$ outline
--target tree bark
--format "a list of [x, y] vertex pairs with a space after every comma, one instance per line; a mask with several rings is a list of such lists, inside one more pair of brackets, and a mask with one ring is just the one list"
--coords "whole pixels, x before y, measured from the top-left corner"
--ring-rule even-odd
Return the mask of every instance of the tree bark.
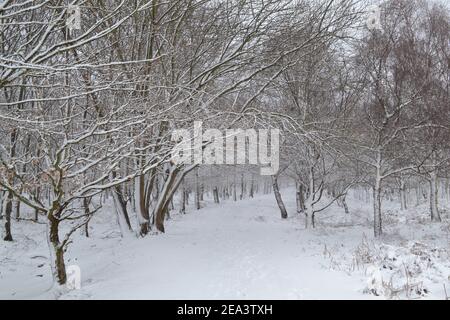
[[406, 210], [407, 208], [406, 188], [406, 185], [403, 176], [400, 176], [400, 194], [401, 206], [401, 210]]
[[382, 178], [382, 173], [381, 169], [382, 161], [382, 154], [381, 149], [378, 149], [377, 152], [376, 175], [375, 180], [375, 184], [373, 190], [374, 212], [374, 234], [375, 238], [381, 237], [382, 233], [382, 221], [381, 202], [382, 192], [381, 188]]
[[302, 183], [296, 183], [296, 201], [297, 213], [300, 213], [304, 211], [305, 209], [305, 202], [304, 191], [304, 187]]
[[[90, 199], [86, 197], [82, 199], [84, 200], [83, 201], [84, 213], [87, 217], [90, 215], [90, 211], [89, 207]], [[85, 235], [88, 239], [89, 235], [89, 221], [88, 219], [84, 227]]]
[[280, 210], [282, 220], [283, 219], [287, 219], [288, 216], [287, 211], [283, 202], [280, 191], [279, 190], [278, 181], [278, 177], [276, 176], [272, 176], [272, 184], [276, 201], [277, 201], [277, 204]]
[[307, 209], [305, 212], [306, 223], [305, 227], [306, 229], [310, 227], [315, 228], [315, 212], [311, 211]]
[[314, 207], [315, 203], [316, 187], [316, 183], [314, 173], [314, 168], [312, 165], [309, 169], [309, 187], [308, 194], [304, 203], [305, 203], [305, 227], [306, 229], [310, 227], [315, 228], [315, 214]]
[[349, 214], [349, 210], [346, 200], [346, 196], [345, 193], [342, 197], [341, 201], [344, 208], [346, 214]]
[[170, 171], [164, 184], [164, 186], [157, 203], [154, 209], [155, 223], [157, 230], [162, 231], [160, 232], [165, 232], [164, 223], [165, 217], [169, 207], [169, 204], [173, 194], [176, 190], [176, 180], [179, 170], [177, 167], [173, 167]]
[[199, 180], [198, 167], [196, 170], [196, 175], [195, 173], [196, 179], [195, 178], [196, 183], [195, 200], [196, 209], [199, 210], [201, 208], [200, 203], [200, 189]]
[[[125, 200], [124, 200], [122, 191], [119, 184], [113, 187], [112, 194], [115, 208], [117, 216], [117, 220], [121, 231], [122, 237], [129, 236], [132, 231], [132, 229], [127, 209]], [[115, 177], [115, 173], [113, 172], [112, 176]]]
[[7, 196], [5, 200], [4, 208], [5, 222], [5, 236], [3, 240], [6, 241], [13, 241], [13, 239], [11, 231], [11, 221], [12, 207], [13, 195], [11, 192], [7, 192]]
[[382, 180], [378, 179], [379, 175], [377, 177], [375, 185], [373, 192], [374, 210], [374, 236], [379, 238], [382, 234], [382, 223], [381, 202], [381, 181]]
[[431, 178], [429, 182], [430, 186], [430, 203], [431, 221], [433, 221], [440, 222], [441, 220], [440, 214], [438, 206], [439, 197], [438, 190], [438, 182], [437, 173], [438, 172], [434, 171], [430, 174]]
[[[35, 199], [39, 199], [40, 195], [40, 187], [37, 187], [35, 191], [34, 197]], [[39, 216], [39, 210], [35, 209], [34, 212], [34, 221], [37, 222], [38, 222]]]
[[241, 178], [241, 187], [240, 200], [243, 200], [245, 191], [244, 176], [242, 173]]
[[59, 285], [64, 285], [67, 281], [67, 276], [65, 267], [64, 256], [64, 249], [59, 240], [59, 222], [58, 218], [54, 216], [55, 211], [54, 209], [49, 211], [48, 216], [48, 229], [47, 234], [50, 252], [51, 254], [51, 266], [52, 270], [53, 278]]
[[185, 183], [184, 179], [183, 179], [181, 191], [180, 204], [180, 213], [185, 214], [186, 212], [186, 192]]
[[306, 229], [310, 227], [315, 228], [315, 218], [313, 192], [310, 191], [309, 195], [305, 201], [305, 211], [304, 209], [305, 215], [305, 227]]
[[218, 204], [219, 202], [220, 204], [219, 198], [219, 194], [218, 189], [219, 188], [215, 187], [213, 189], [213, 194], [214, 202]]
[[150, 218], [149, 213], [147, 210], [146, 201], [147, 197], [146, 196], [145, 179], [145, 175], [141, 175], [137, 177], [136, 186], [137, 195], [135, 194], [136, 199], [138, 207], [137, 211], [140, 230], [140, 235], [143, 236], [147, 235], [150, 229]]
[[20, 201], [18, 199], [14, 199], [13, 202], [13, 206], [15, 214], [15, 218], [17, 222], [18, 221], [20, 220]]

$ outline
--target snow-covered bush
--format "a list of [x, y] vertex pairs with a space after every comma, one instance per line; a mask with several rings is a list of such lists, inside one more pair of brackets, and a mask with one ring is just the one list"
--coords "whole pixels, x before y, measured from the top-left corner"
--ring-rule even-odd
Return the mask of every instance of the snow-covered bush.
[[444, 284], [449, 281], [450, 269], [449, 252], [444, 249], [434, 248], [430, 247], [425, 244], [417, 242], [410, 242], [404, 247], [399, 247], [385, 244], [368, 246], [364, 241], [356, 250], [354, 255], [360, 260], [361, 264], [368, 263], [364, 273], [368, 276], [365, 292], [379, 296], [383, 296], [387, 298], [416, 298], [426, 296], [430, 291], [431, 284]]

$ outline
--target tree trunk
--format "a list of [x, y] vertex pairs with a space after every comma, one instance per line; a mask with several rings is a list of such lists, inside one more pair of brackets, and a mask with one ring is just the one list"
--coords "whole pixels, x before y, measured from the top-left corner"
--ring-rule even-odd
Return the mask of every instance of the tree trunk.
[[375, 180], [375, 184], [373, 189], [374, 215], [374, 237], [376, 238], [381, 237], [382, 233], [382, 214], [381, 210], [382, 192], [381, 186], [382, 180], [382, 152], [380, 148], [377, 151], [376, 175]]
[[420, 189], [419, 191], [420, 187], [419, 184], [416, 184], [415, 188], [416, 198], [416, 206], [419, 206], [420, 204], [420, 200], [421, 198], [420, 193]]
[[13, 206], [15, 214], [15, 218], [17, 222], [18, 221], [20, 220], [20, 201], [18, 199], [14, 199], [13, 202]]
[[5, 196], [7, 193], [3, 191], [0, 191], [0, 220], [3, 220], [4, 216], [4, 210]]
[[[38, 222], [39, 216], [39, 210], [35, 209], [34, 212], [34, 221], [37, 222]], [[39, 199], [40, 195], [40, 189], [41, 188], [37, 187], [34, 195], [35, 199]]]
[[300, 189], [300, 185], [297, 181], [296, 183], [296, 209], [297, 213], [301, 213], [302, 212], [301, 208], [300, 199], [300, 192], [299, 187]]
[[185, 183], [184, 179], [183, 179], [181, 191], [180, 204], [180, 213], [185, 214], [186, 212], [186, 192]]
[[132, 233], [132, 229], [129, 217], [125, 200], [124, 200], [120, 185], [113, 186], [112, 194], [115, 208], [117, 216], [117, 220], [121, 231], [122, 237], [128, 236]]
[[[89, 217], [91, 213], [89, 207], [90, 199], [86, 197], [82, 199], [84, 200], [83, 201], [84, 213], [87, 216], [85, 217]], [[89, 220], [88, 218], [84, 226], [84, 232], [86, 237], [88, 238], [89, 236]]]
[[287, 219], [288, 215], [280, 193], [278, 183], [278, 179], [276, 176], [272, 176], [272, 184], [276, 201], [277, 201], [277, 204], [280, 210], [282, 220], [283, 219]]
[[430, 174], [431, 178], [429, 182], [430, 186], [430, 203], [431, 221], [436, 221], [440, 223], [441, 219], [438, 206], [439, 197], [438, 192], [438, 182], [437, 173], [438, 172], [434, 171]]
[[376, 182], [373, 193], [374, 209], [374, 236], [379, 238], [382, 234], [382, 223], [381, 202], [381, 180], [377, 178], [380, 176], [378, 174], [377, 177]]
[[406, 210], [407, 208], [406, 188], [406, 185], [403, 176], [401, 176], [400, 179], [400, 196], [401, 206], [401, 210]]
[[49, 246], [51, 257], [51, 266], [52, 270], [53, 278], [59, 285], [64, 285], [67, 280], [67, 276], [65, 267], [64, 256], [64, 247], [60, 244], [58, 232], [59, 232], [59, 220], [53, 216], [53, 211], [48, 212], [48, 230], [47, 234]]
[[245, 191], [244, 176], [242, 173], [241, 178], [241, 187], [240, 200], [243, 200]]
[[254, 181], [253, 176], [252, 176], [250, 184], [249, 197], [252, 198], [254, 197]]
[[341, 201], [344, 208], [346, 214], [349, 214], [349, 210], [346, 200], [346, 195], [345, 195], [341, 197], [343, 198], [342, 199]]
[[12, 204], [13, 196], [11, 192], [7, 192], [7, 196], [5, 200], [4, 208], [5, 222], [5, 236], [3, 240], [6, 241], [13, 241], [11, 230], [11, 224]]
[[297, 213], [300, 213], [304, 211], [305, 209], [304, 187], [302, 183], [296, 183], [296, 201]]
[[314, 212], [307, 209], [306, 208], [305, 215], [305, 228], [308, 229], [310, 227], [315, 228], [315, 214]]
[[218, 204], [220, 202], [219, 199], [219, 194], [218, 189], [219, 188], [215, 187], [213, 189], [213, 194], [214, 202]]
[[200, 201], [204, 201], [204, 197], [205, 189], [203, 182], [200, 184], [200, 188], [199, 199]]
[[305, 201], [305, 211], [304, 209], [305, 215], [305, 227], [306, 229], [310, 227], [315, 228], [315, 221], [314, 202], [314, 191], [310, 191], [306, 200]]
[[140, 236], [144, 236], [148, 234], [150, 227], [149, 222], [150, 224], [150, 217], [146, 207], [146, 199], [147, 199], [145, 191], [146, 191], [145, 184], [145, 175], [141, 175], [136, 178], [135, 189], [137, 191], [137, 195], [135, 191], [135, 196], [138, 208], [137, 209], [137, 213], [140, 230]]
[[[5, 216], [5, 235], [4, 240], [7, 241], [13, 241], [11, 230], [11, 220], [13, 200], [13, 196], [12, 192], [8, 192], [7, 199], [6, 197]], [[11, 144], [10, 156], [11, 158], [15, 157], [16, 153], [15, 151], [16, 146], [17, 134], [17, 129], [13, 129], [10, 136], [10, 146]], [[8, 181], [11, 183], [12, 185], [12, 181]]]
[[201, 208], [200, 203], [200, 190], [199, 177], [198, 168], [196, 169], [195, 178], [195, 205], [197, 210], [199, 210]]
[[315, 214], [314, 207], [315, 203], [316, 187], [316, 183], [314, 173], [314, 168], [312, 165], [309, 169], [309, 187], [307, 197], [305, 201], [304, 200], [305, 206], [305, 227], [306, 229], [310, 227], [315, 228]]
[[[174, 192], [176, 191], [177, 185], [176, 179], [180, 170], [176, 167], [173, 167], [169, 172], [167, 178], [164, 183], [164, 185], [157, 203], [154, 209], [155, 223], [157, 230], [162, 231], [160, 232], [165, 232], [164, 223], [166, 215], [168, 211], [169, 205]], [[180, 183], [181, 181], [177, 182]]]

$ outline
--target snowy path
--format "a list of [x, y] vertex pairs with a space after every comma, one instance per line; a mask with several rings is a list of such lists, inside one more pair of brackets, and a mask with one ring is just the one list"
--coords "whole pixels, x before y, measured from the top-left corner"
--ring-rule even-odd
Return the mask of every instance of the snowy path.
[[[361, 278], [330, 269], [329, 262], [323, 255], [324, 243], [331, 246], [338, 241], [348, 241], [348, 233], [343, 231], [337, 236], [327, 237], [317, 230], [304, 230], [302, 223], [297, 216], [284, 221], [280, 219], [273, 194], [236, 202], [228, 201], [220, 205], [209, 203], [200, 211], [190, 209], [187, 215], [174, 215], [173, 219], [167, 222], [167, 233], [149, 236], [143, 239], [122, 239], [116, 235], [111, 238], [104, 238], [111, 233], [111, 226], [101, 229], [108, 220], [114, 227], [114, 216], [105, 212], [96, 219], [103, 219], [102, 223], [93, 223], [92, 238], [87, 239], [78, 235], [67, 254], [67, 264], [79, 264], [82, 272], [82, 289], [68, 293], [61, 298], [118, 299], [365, 299], [374, 297], [362, 294], [363, 283]], [[42, 241], [37, 247], [32, 249], [19, 260], [20, 266], [6, 263], [2, 268], [0, 280], [0, 298], [52, 298], [46, 291], [51, 284], [48, 265], [42, 266], [43, 260], [35, 261], [29, 257], [47, 255], [46, 243]], [[292, 199], [286, 199], [288, 205], [293, 203]], [[41, 266], [38, 270], [38, 261]]]
[[[414, 281], [425, 285], [430, 293], [422, 297], [441, 299], [445, 296], [443, 284], [449, 286], [450, 264], [445, 254], [449, 244], [448, 224], [422, 224], [428, 212], [426, 205], [402, 212], [392, 207], [387, 212], [385, 222], [386, 235], [383, 242], [373, 241], [370, 205], [353, 197], [349, 203], [351, 214], [345, 214], [342, 208], [334, 206], [319, 214], [317, 221], [319, 228], [305, 230], [302, 217], [295, 214], [295, 202], [293, 189], [282, 192], [291, 218], [282, 221], [272, 193], [237, 202], [226, 201], [218, 205], [207, 201], [204, 208], [198, 211], [190, 207], [186, 215], [174, 214], [172, 219], [167, 221], [166, 234], [153, 234], [141, 239], [133, 238], [121, 239], [112, 208], [107, 205], [91, 221], [90, 239], [78, 232], [66, 255], [66, 265], [77, 264], [82, 270], [82, 288], [63, 295], [61, 299], [358, 299], [372, 299], [383, 298], [362, 293], [370, 276], [366, 271], [367, 267], [383, 272], [384, 279], [391, 279], [394, 271], [396, 275], [396, 287], [401, 288], [408, 279], [401, 275], [406, 263], [411, 270], [416, 270]], [[13, 224], [14, 243], [0, 242], [0, 299], [56, 298], [49, 289], [52, 284], [49, 267], [48, 250], [45, 238], [45, 226], [25, 222]], [[431, 262], [422, 264], [423, 256], [429, 257]], [[385, 269], [385, 263], [397, 269]], [[372, 260], [366, 263], [368, 253]], [[397, 260], [389, 260], [393, 254]]]
[[[84, 285], [83, 293], [92, 298], [211, 299], [264, 299], [368, 298], [360, 293], [362, 286], [360, 280], [322, 266], [325, 262], [322, 254], [323, 246], [314, 243], [312, 234], [307, 233], [301, 226], [295, 227], [300, 221], [280, 221], [273, 199], [271, 195], [257, 199], [234, 203], [230, 201], [223, 206], [211, 205], [197, 212], [193, 211], [182, 217], [178, 216], [169, 223], [166, 234], [124, 243], [112, 249], [113, 261], [108, 268], [98, 266], [96, 261], [85, 262], [93, 259], [81, 256], [79, 260], [83, 270], [99, 270], [93, 272], [87, 271], [88, 276], [92, 277], [92, 283]], [[104, 262], [110, 260], [108, 250], [100, 254], [105, 256], [100, 261]]]

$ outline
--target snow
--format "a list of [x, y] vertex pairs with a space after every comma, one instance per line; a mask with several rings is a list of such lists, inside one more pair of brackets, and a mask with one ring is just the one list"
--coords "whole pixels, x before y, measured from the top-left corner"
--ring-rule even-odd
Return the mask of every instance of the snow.
[[[209, 200], [199, 212], [189, 205], [186, 215], [172, 213], [164, 234], [154, 232], [144, 238], [121, 238], [112, 204], [106, 206], [91, 220], [90, 239], [78, 232], [66, 255], [66, 265], [79, 265], [82, 276], [81, 290], [66, 291], [58, 299], [359, 299], [412, 298], [445, 299], [444, 284], [450, 289], [448, 212], [443, 212], [444, 222], [438, 224], [424, 223], [426, 204], [404, 211], [399, 211], [395, 204], [385, 200], [382, 207], [385, 212], [385, 237], [380, 241], [375, 241], [372, 236], [371, 205], [352, 196], [347, 199], [351, 215], [336, 205], [317, 215], [317, 229], [304, 229], [304, 217], [295, 213], [295, 193], [293, 189], [285, 189], [281, 191], [290, 217], [286, 220], [281, 220], [273, 194], [262, 195], [236, 202], [224, 200], [218, 205]], [[13, 223], [14, 243], [0, 243], [0, 299], [54, 299], [45, 234], [45, 226], [22, 221]], [[408, 281], [422, 282], [421, 286], [427, 288], [426, 293], [406, 295], [402, 292], [391, 297], [383, 285], [395, 274], [395, 287], [401, 287], [405, 280], [400, 267], [413, 265], [420, 264]], [[397, 269], [391, 270], [382, 269], [387, 261]], [[431, 262], [419, 257], [431, 258]]]

